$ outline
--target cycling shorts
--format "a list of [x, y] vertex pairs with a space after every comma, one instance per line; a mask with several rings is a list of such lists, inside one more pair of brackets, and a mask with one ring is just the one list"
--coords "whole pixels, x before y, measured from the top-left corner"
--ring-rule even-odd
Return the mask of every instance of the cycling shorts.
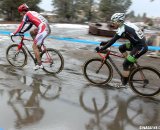
[[137, 59], [142, 55], [148, 51], [148, 46], [146, 44], [142, 45], [139, 45], [133, 46], [129, 43], [125, 44], [124, 44], [119, 47], [120, 52], [123, 53], [127, 51], [130, 51], [130, 54], [127, 59], [132, 59], [129, 57], [135, 57], [133, 58]]
[[33, 31], [37, 33], [37, 34], [34, 40], [34, 44], [39, 45], [43, 44], [45, 38], [50, 34], [51, 30], [48, 24], [44, 23], [41, 23], [38, 27], [38, 28]]

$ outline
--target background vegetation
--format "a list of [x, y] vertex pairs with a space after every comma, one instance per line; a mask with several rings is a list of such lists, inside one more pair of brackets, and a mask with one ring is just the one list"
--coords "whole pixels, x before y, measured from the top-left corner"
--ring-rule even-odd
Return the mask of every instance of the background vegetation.
[[[52, 13], [57, 15], [56, 21], [59, 22], [70, 22], [75, 23], [94, 22], [104, 22], [108, 21], [113, 13], [119, 12], [123, 12], [125, 13], [131, 5], [132, 4], [132, 0], [52, 0], [53, 11]], [[1, 0], [0, 3], [0, 16], [4, 18], [9, 21], [17, 21], [21, 19], [21, 17], [18, 12], [17, 7], [23, 3], [26, 3], [30, 8], [30, 10], [38, 11], [39, 12], [43, 12], [43, 10], [37, 5], [42, 1], [40, 0]], [[140, 20], [150, 21], [146, 14], [142, 15], [135, 16], [134, 11], [132, 11], [126, 15], [129, 17], [127, 18]]]

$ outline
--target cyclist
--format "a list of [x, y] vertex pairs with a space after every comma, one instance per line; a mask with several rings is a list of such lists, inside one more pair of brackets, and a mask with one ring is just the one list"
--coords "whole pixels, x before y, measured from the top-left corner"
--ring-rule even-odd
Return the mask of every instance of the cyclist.
[[[37, 60], [37, 64], [34, 68], [35, 70], [40, 69], [44, 68], [43, 67], [42, 63], [41, 62], [40, 55], [40, 51], [39, 51], [41, 47], [41, 45], [42, 45], [45, 38], [50, 34], [51, 30], [49, 26], [48, 22], [43, 16], [38, 13], [34, 11], [29, 11], [29, 7], [25, 4], [23, 4], [18, 7], [18, 10], [21, 16], [23, 16], [23, 19], [21, 23], [16, 31], [10, 34], [12, 36], [17, 34], [18, 33], [23, 33], [29, 30], [34, 24], [36, 28], [31, 31], [30, 32], [31, 35], [34, 41], [33, 45], [32, 47], [35, 54], [35, 56]], [[29, 26], [25, 29], [24, 30], [24, 26], [27, 24], [29, 24]]]
[[[124, 85], [126, 85], [128, 81], [129, 71], [129, 67], [135, 63], [138, 58], [148, 51], [148, 47], [146, 43], [146, 38], [145, 40], [144, 34], [142, 30], [132, 23], [128, 22], [125, 22], [125, 14], [123, 13], [116, 13], [112, 15], [111, 20], [111, 26], [113, 29], [117, 29], [117, 31], [113, 38], [111, 40], [107, 41], [102, 41], [100, 44], [101, 47], [97, 47], [94, 49], [98, 52], [100, 52], [106, 49], [116, 42], [118, 39], [124, 37], [129, 40], [129, 43], [124, 44], [120, 46], [119, 47], [119, 51], [124, 55], [125, 59], [123, 63], [123, 77], [121, 78], [123, 86]], [[125, 51], [130, 51], [130, 54], [129, 54]]]

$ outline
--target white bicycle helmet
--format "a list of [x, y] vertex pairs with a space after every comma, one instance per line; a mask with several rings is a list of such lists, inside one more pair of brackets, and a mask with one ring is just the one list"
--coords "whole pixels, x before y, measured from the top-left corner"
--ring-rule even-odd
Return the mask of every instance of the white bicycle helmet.
[[125, 17], [125, 13], [116, 13], [112, 15], [111, 20], [113, 22], [124, 22]]

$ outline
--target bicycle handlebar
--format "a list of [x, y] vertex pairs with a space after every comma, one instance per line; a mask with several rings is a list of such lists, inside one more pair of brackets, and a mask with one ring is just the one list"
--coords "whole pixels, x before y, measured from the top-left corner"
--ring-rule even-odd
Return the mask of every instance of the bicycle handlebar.
[[97, 53], [102, 57], [104, 57], [104, 56], [100, 55], [102, 54], [100, 53], [105, 54], [105, 57], [107, 56], [111, 55], [116, 56], [121, 58], [125, 58], [124, 57], [121, 53], [119, 53], [116, 51], [114, 51], [110, 49], [105, 49], [107, 50], [104, 50], [100, 52]]
[[11, 39], [14, 43], [13, 37], [20, 36], [21, 38], [24, 37], [24, 34], [19, 34], [21, 33], [14, 35], [11, 36]]

